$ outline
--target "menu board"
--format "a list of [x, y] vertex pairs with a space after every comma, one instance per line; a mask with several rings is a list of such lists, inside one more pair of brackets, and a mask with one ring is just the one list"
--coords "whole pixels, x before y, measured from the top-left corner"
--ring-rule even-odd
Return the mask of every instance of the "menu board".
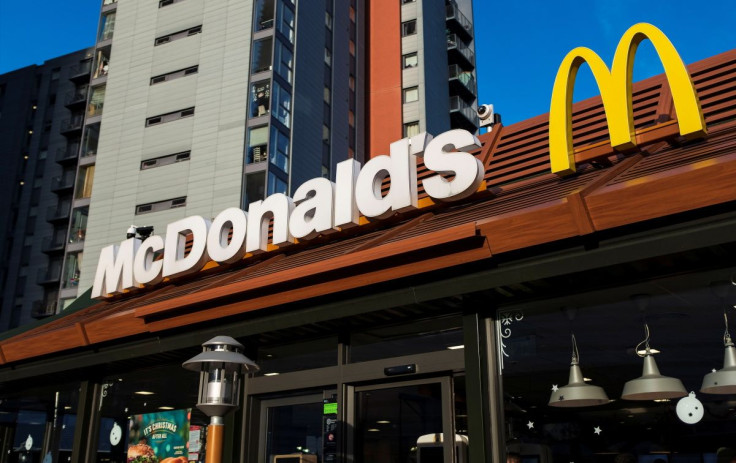
[[188, 456], [191, 409], [186, 409], [136, 415], [129, 417], [129, 433], [127, 463], [188, 463]]

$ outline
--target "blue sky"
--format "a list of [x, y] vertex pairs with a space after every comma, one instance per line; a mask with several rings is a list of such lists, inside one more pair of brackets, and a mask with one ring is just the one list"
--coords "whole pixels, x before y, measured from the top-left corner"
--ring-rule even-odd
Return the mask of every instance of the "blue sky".
[[[511, 1], [475, 0], [476, 48], [480, 103], [493, 103], [507, 125], [547, 112], [552, 84], [560, 62], [567, 52], [577, 46], [587, 46], [597, 52], [609, 65], [619, 38], [627, 28], [638, 22], [649, 22], [663, 30], [674, 44], [687, 64], [736, 47], [736, 0], [707, 0], [703, 1], [661, 0]], [[14, 0], [0, 0], [0, 74], [93, 45], [99, 14], [100, 0], [40, 0], [33, 2]], [[635, 81], [662, 72], [650, 45], [645, 42], [640, 49], [635, 66]], [[582, 70], [575, 91], [576, 101], [598, 94], [588, 70]]]

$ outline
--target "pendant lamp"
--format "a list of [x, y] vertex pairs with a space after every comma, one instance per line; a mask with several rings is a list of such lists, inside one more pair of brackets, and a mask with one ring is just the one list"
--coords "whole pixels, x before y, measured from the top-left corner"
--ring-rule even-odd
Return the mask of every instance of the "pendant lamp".
[[583, 375], [579, 366], [579, 355], [574, 334], [572, 340], [573, 348], [571, 365], [568, 384], [552, 392], [549, 403], [550, 406], [567, 408], [568, 407], [582, 407], [602, 405], [610, 402], [610, 401], [604, 390], [600, 387], [585, 383]]
[[[626, 400], [647, 400], [670, 399], [678, 398], [686, 396], [687, 392], [682, 382], [676, 378], [661, 375], [654, 358], [649, 345], [650, 335], [648, 324], [645, 323], [646, 338], [636, 346], [637, 355], [644, 358], [643, 372], [641, 377], [626, 382], [621, 397]], [[644, 344], [644, 354], [639, 354], [639, 348]]]
[[723, 369], [707, 374], [704, 378], [700, 391], [704, 393], [713, 394], [736, 394], [736, 349], [730, 335], [728, 327], [728, 317], [724, 310], [724, 317], [726, 328], [723, 339], [725, 348], [724, 363]]

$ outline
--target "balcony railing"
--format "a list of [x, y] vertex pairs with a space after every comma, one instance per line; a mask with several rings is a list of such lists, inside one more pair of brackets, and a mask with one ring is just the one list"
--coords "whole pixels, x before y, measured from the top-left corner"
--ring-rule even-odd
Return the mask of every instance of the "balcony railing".
[[466, 40], [472, 39], [472, 23], [459, 9], [457, 5], [453, 4], [448, 4], [446, 7], [446, 22], [454, 31], [465, 36]]
[[51, 191], [57, 192], [63, 190], [72, 189], [74, 185], [74, 175], [68, 174], [62, 176], [53, 178], [51, 186]]
[[470, 95], [476, 95], [476, 83], [471, 71], [464, 71], [461, 67], [455, 64], [449, 66], [449, 78], [451, 82], [456, 82], [455, 86], [463, 90]]
[[57, 301], [45, 302], [40, 300], [38, 301], [34, 301], [32, 306], [31, 317], [37, 319], [45, 318], [56, 314], [57, 305]]
[[467, 130], [476, 131], [478, 124], [478, 120], [476, 112], [471, 106], [458, 96], [454, 96], [450, 98], [450, 111], [453, 124], [453, 128], [462, 128]]
[[49, 222], [62, 221], [68, 219], [70, 214], [71, 208], [72, 207], [68, 204], [64, 205], [54, 206], [47, 208], [46, 220]]
[[62, 121], [61, 128], [61, 133], [66, 133], [81, 130], [84, 120], [84, 115], [78, 115], [68, 119]]
[[76, 65], [70, 68], [70, 80], [81, 80], [84, 78], [88, 78], [92, 67], [91, 59], [82, 63]]
[[63, 251], [66, 245], [64, 237], [58, 238], [60, 237], [47, 237], [42, 242], [42, 252], [47, 253], [52, 253], [56, 252]]
[[37, 284], [44, 285], [58, 284], [60, 280], [61, 274], [61, 270], [60, 266], [56, 266], [51, 268], [45, 269], [39, 269], [37, 276]]
[[58, 148], [55, 159], [56, 163], [67, 163], [73, 161], [77, 159], [78, 155], [79, 145], [71, 145], [64, 148]]
[[83, 87], [67, 93], [65, 100], [65, 105], [67, 107], [85, 103], [87, 98], [87, 88]]
[[470, 48], [455, 34], [447, 34], [447, 47], [448, 51], [454, 52], [460, 57], [466, 61], [469, 66], [474, 66], [474, 54]]

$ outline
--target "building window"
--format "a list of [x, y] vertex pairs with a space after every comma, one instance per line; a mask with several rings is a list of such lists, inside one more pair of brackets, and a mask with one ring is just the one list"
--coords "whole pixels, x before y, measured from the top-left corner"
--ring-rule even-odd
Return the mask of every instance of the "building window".
[[329, 88], [328, 87], [324, 87], [324, 96], [323, 94], [324, 101], [325, 103], [330, 104], [331, 97], [331, 93]]
[[418, 121], [414, 121], [414, 122], [405, 123], [403, 126], [403, 137], [411, 137], [419, 134], [420, 128], [419, 122]]
[[331, 66], [331, 52], [329, 49], [325, 48], [324, 53], [324, 61], [327, 66]]
[[135, 215], [139, 215], [147, 213], [161, 211], [176, 208], [182, 207], [186, 206], [186, 196], [177, 198], [166, 200], [137, 205], [135, 211]]
[[403, 97], [404, 103], [408, 103], [418, 101], [419, 98], [418, 87], [412, 87], [403, 90]]
[[291, 96], [289, 92], [284, 89], [275, 81], [273, 87], [274, 91], [273, 95], [274, 103], [272, 110], [273, 116], [286, 127], [290, 127]]
[[270, 98], [271, 94], [270, 87], [271, 87], [270, 80], [265, 80], [251, 84], [251, 98], [250, 117], [258, 117], [267, 115], [270, 107]]
[[265, 172], [255, 172], [246, 175], [245, 182], [244, 206], [243, 208], [247, 210], [249, 205], [254, 202], [265, 199]]
[[147, 118], [146, 121], [146, 127], [157, 125], [163, 123], [169, 122], [194, 115], [195, 109], [194, 107], [189, 108], [160, 115]]
[[95, 169], [95, 165], [92, 165], [80, 168], [76, 181], [75, 192], [75, 199], [82, 199], [91, 197]]
[[411, 20], [402, 23], [402, 37], [405, 37], [413, 35], [417, 33], [416, 24], [416, 20]]
[[62, 288], [76, 288], [79, 282], [80, 270], [82, 262], [83, 252], [68, 254], [64, 264], [62, 276]]
[[252, 74], [268, 71], [271, 69], [272, 57], [272, 48], [273, 40], [271, 36], [254, 42], [253, 47], [253, 52], [251, 66], [251, 72]]
[[276, 43], [275, 54], [276, 52], [275, 60], [276, 72], [290, 84], [292, 80], [293, 58], [292, 52], [278, 39]]
[[247, 163], [256, 163], [265, 162], [268, 158], [268, 126], [264, 125], [264, 126], [255, 127], [248, 129], [248, 142], [246, 160]]
[[107, 76], [109, 68], [109, 46], [104, 49], [98, 49], [95, 60], [95, 66], [93, 74], [93, 78], [96, 79], [102, 77]]
[[332, 15], [330, 14], [331, 13], [326, 11], [325, 14], [325, 24], [327, 28], [331, 30], [332, 28]]
[[80, 243], [84, 241], [86, 234], [86, 228], [87, 224], [89, 207], [87, 205], [86, 207], [78, 208], [73, 211], [72, 216], [69, 238], [69, 243]]
[[184, 0], [160, 0], [159, 3], [159, 8], [161, 8], [172, 5], [180, 2]]
[[401, 3], [404, 4], [414, 3], [417, 0], [401, 0]]
[[416, 67], [418, 64], [418, 56], [416, 52], [412, 53], [410, 53], [403, 56], [403, 67], [404, 69]]
[[273, 172], [268, 172], [268, 187], [267, 194], [270, 195], [277, 193], [287, 194], [288, 184], [276, 176]]
[[294, 14], [292, 10], [283, 3], [283, 1], [279, 1], [279, 12], [278, 31], [285, 36], [288, 41], [293, 44], [294, 36]]
[[273, 28], [274, 20], [274, 0], [257, 0], [255, 7], [255, 32]]
[[350, 90], [355, 91], [355, 78], [352, 74], [350, 75], [349, 76], [349, 86]]
[[105, 41], [111, 39], [113, 35], [115, 20], [116, 13], [114, 11], [109, 13], [102, 16], [100, 31], [98, 38], [98, 41]]
[[288, 136], [281, 132], [276, 127], [272, 127], [271, 132], [271, 151], [270, 162], [285, 173], [289, 173], [289, 145], [290, 141]]
[[150, 85], [152, 85], [176, 79], [182, 77], [198, 73], [198, 65], [197, 65], [186, 68], [152, 77], [150, 80]]
[[163, 36], [156, 38], [154, 44], [156, 46], [162, 45], [176, 40], [197, 34], [202, 33], [202, 26], [200, 25], [187, 29]]
[[190, 160], [191, 152], [190, 150], [155, 158], [148, 159], [141, 162], [140, 167], [141, 170], [151, 169], [152, 168]]
[[101, 116], [103, 109], [106, 90], [106, 85], [95, 87], [92, 90], [88, 106], [87, 115], [89, 117]]

